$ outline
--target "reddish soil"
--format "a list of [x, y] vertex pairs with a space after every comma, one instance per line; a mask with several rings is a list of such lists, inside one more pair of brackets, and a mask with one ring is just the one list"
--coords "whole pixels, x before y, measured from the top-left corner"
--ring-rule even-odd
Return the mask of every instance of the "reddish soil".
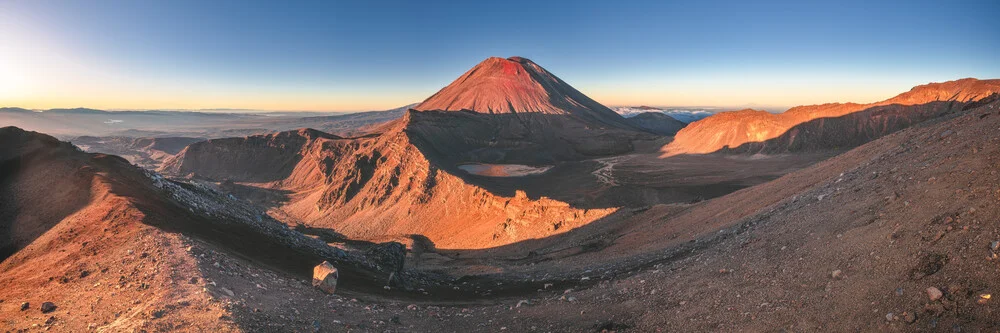
[[[54, 328], [59, 331], [85, 331], [89, 330], [124, 331], [184, 329], [192, 331], [237, 331], [236, 326], [224, 319], [227, 311], [202, 291], [204, 281], [195, 259], [187, 252], [184, 237], [162, 231], [143, 222], [155, 218], [136, 208], [130, 183], [141, 176], [132, 170], [124, 160], [113, 156], [83, 154], [70, 145], [48, 137], [8, 127], [0, 130], [0, 140], [5, 144], [0, 150], [0, 186], [3, 250], [0, 266], [0, 329], [12, 331]], [[53, 302], [58, 307], [52, 313], [42, 313], [39, 309], [43, 302]], [[21, 311], [21, 302], [29, 302], [29, 310]]]

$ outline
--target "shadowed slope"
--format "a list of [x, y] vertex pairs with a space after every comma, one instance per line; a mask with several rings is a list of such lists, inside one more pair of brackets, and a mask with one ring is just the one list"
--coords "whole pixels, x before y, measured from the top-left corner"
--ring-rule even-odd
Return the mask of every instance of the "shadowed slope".
[[[285, 179], [294, 172], [300, 159], [313, 147], [306, 145], [315, 143], [321, 145], [336, 142], [340, 137], [311, 129], [300, 129], [295, 131], [289, 131], [266, 135], [249, 136], [245, 138], [232, 138], [214, 139], [189, 145], [174, 157], [166, 159], [160, 171], [182, 175], [197, 170], [200, 176], [211, 179], [258, 182], [267, 182]], [[318, 179], [303, 179], [303, 181], [318, 181]]]
[[[93, 180], [93, 173], [81, 168], [86, 165], [86, 160], [74, 158], [78, 154], [73, 146], [50, 137], [24, 131], [11, 127], [0, 129], [0, 175], [0, 196], [3, 200], [0, 211], [0, 260], [5, 259], [26, 246], [67, 216], [89, 203], [91, 194], [89, 189]], [[66, 163], [49, 163], [58, 159], [66, 159]], [[52, 177], [52, 175], [67, 175], [63, 177]]]
[[687, 124], [661, 112], [657, 111], [655, 112], [645, 112], [625, 119], [630, 123], [637, 127], [656, 134], [667, 136], [672, 136], [686, 126]]

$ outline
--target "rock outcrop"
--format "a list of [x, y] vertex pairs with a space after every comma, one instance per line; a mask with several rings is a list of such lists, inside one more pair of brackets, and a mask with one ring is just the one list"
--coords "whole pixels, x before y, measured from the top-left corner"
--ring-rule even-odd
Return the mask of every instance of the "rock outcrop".
[[335, 294], [337, 283], [339, 276], [338, 270], [333, 265], [326, 261], [314, 267], [313, 272], [312, 285], [317, 288], [328, 294]]

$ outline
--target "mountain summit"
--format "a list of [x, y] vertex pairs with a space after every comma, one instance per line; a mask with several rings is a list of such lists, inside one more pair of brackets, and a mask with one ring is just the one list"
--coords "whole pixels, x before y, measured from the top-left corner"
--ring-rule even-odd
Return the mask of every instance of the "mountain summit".
[[420, 111], [470, 111], [489, 114], [508, 114], [531, 113], [551, 115], [569, 116], [592, 123], [600, 123], [602, 127], [629, 127], [620, 116], [610, 109], [588, 97], [531, 60], [521, 57], [512, 57], [508, 58], [490, 57], [477, 65], [413, 109]]
[[632, 141], [655, 138], [655, 136], [635, 126], [610, 109], [588, 97], [540, 66], [525, 58], [517, 57], [506, 58], [491, 57], [478, 64], [441, 90], [413, 108], [406, 118], [406, 131], [439, 155], [455, 162], [516, 163], [532, 165], [553, 163], [557, 161], [576, 160], [625, 153], [633, 150]]

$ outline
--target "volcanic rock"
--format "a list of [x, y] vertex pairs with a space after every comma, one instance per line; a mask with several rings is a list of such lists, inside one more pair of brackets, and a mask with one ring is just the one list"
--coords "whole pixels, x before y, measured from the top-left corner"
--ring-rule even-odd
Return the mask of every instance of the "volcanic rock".
[[377, 262], [388, 271], [398, 274], [402, 272], [406, 255], [406, 247], [402, 244], [398, 242], [388, 242], [386, 243], [376, 244], [365, 251], [368, 257]]
[[328, 262], [324, 261], [324, 262], [314, 267], [313, 272], [312, 285], [325, 292], [328, 294], [335, 294], [337, 283], [339, 276], [338, 269]]
[[48, 313], [53, 311], [57, 308], [55, 304], [51, 302], [45, 302], [41, 304], [40, 309], [42, 313]]

